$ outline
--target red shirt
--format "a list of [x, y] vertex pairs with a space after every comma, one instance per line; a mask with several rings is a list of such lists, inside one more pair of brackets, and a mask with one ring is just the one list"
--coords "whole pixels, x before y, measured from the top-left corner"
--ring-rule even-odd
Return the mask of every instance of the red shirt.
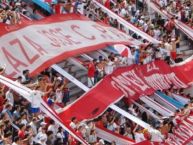
[[167, 31], [172, 31], [173, 30], [175, 26], [175, 22], [172, 20], [171, 20], [167, 23], [166, 27]]
[[4, 99], [1, 95], [0, 97], [0, 113], [3, 109], [4, 101]]
[[91, 62], [90, 64], [89, 62], [88, 69], [88, 77], [94, 77], [95, 73], [95, 65]]
[[55, 7], [55, 14], [61, 14], [61, 5], [60, 4], [56, 4]]
[[21, 130], [19, 130], [18, 133], [18, 137], [22, 139], [26, 138], [25, 137], [25, 132]]

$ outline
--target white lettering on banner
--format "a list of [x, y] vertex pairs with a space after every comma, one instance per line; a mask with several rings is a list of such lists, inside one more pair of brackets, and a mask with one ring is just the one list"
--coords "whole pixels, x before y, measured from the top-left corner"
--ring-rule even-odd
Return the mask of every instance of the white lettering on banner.
[[156, 90], [162, 90], [170, 87], [170, 83], [169, 85], [165, 79], [165, 76], [162, 74], [153, 74], [153, 75], [146, 77], [144, 77], [147, 82], [150, 86]]
[[147, 64], [147, 72], [149, 72], [155, 70], [159, 70], [159, 67], [156, 66], [154, 62], [150, 64]]
[[162, 88], [160, 88], [159, 83], [156, 82], [158, 81], [154, 81], [153, 77], [144, 77], [144, 78], [149, 85], [153, 88], [155, 89], [153, 90], [162, 90]]
[[54, 28], [56, 29], [43, 30], [39, 31], [40, 34], [47, 37], [51, 42], [50, 44], [55, 47], [59, 47], [59, 48], [71, 45], [76, 45], [81, 44], [81, 42], [74, 40], [73, 40], [72, 36], [63, 34], [62, 29], [60, 28]]
[[181, 81], [179, 79], [175, 74], [176, 73], [171, 73], [169, 74], [164, 75], [162, 74], [152, 74], [151, 76], [145, 77], [144, 77], [147, 82], [150, 86], [156, 90], [161, 90], [170, 88], [170, 85], [173, 84], [177, 87], [181, 88], [179, 87], [184, 88], [188, 86]]
[[176, 73], [169, 73], [171, 74], [168, 74], [165, 76], [169, 78], [169, 81], [170, 79], [172, 83], [176, 86], [180, 88], [184, 88], [189, 87], [181, 81], [180, 80], [175, 74]]
[[115, 77], [113, 75], [112, 78], [111, 84], [114, 88], [119, 89], [123, 92], [126, 97], [135, 95], [136, 94], [135, 92], [141, 93], [140, 92], [148, 90], [146, 89], [150, 89], [150, 88], [139, 76], [138, 77], [134, 70], [129, 71], [125, 72], [120, 75]]
[[[32, 64], [39, 59], [41, 55], [43, 55], [47, 53], [47, 51], [42, 48], [39, 44], [32, 40], [28, 37], [24, 35], [19, 38], [21, 39], [16, 38], [11, 40], [7, 45], [6, 48], [3, 46], [1, 48], [2, 54], [1, 52], [2, 58], [6, 58], [0, 61], [6, 61], [9, 63], [9, 67], [11, 67], [14, 69], [11, 73], [6, 75], [15, 75], [23, 70], [20, 68], [27, 67], [31, 64]], [[10, 51], [13, 50], [15, 51]], [[16, 55], [17, 54], [19, 55]]]
[[[140, 87], [140, 90], [144, 91], [150, 88], [150, 87], [146, 85], [144, 81], [142, 80], [141, 79], [139, 76], [137, 76], [134, 70], [130, 70], [132, 71], [122, 73], [122, 77], [123, 76], [129, 81], [132, 83], [132, 87], [134, 85], [138, 87], [139, 89]], [[134, 88], [138, 89], [135, 87], [134, 87]]]
[[115, 88], [115, 89], [120, 90], [124, 93], [125, 97], [132, 96], [134, 96], [136, 93], [132, 90], [128, 87], [131, 85], [127, 80], [126, 82], [124, 78], [122, 79], [119, 78], [119, 79], [115, 77], [112, 77], [111, 85]]
[[[46, 62], [63, 54], [66, 53], [65, 57], [69, 57], [74, 54], [76, 50], [77, 50], [77, 53], [82, 53], [84, 52], [78, 49], [85, 48], [89, 48], [83, 50], [88, 51], [90, 47], [100, 45], [107, 45], [113, 43], [126, 43], [135, 45], [142, 44], [136, 40], [132, 42], [128, 41], [132, 38], [116, 29], [109, 27], [101, 25], [92, 21], [86, 20], [78, 20], [74, 19], [68, 20], [61, 22], [60, 17], [58, 19], [56, 18], [55, 22], [45, 22], [45, 24], [36, 24], [25, 27], [19, 29], [14, 27], [14, 31], [3, 34], [0, 38], [0, 60], [2, 64], [6, 64], [8, 66], [6, 72], [8, 76], [13, 77], [21, 73], [24, 69], [28, 69], [31, 71], [35, 70]], [[59, 59], [58, 57], [56, 60], [62, 59], [62, 57]], [[71, 50], [73, 52], [71, 55]], [[11, 30], [11, 27], [8, 28]]]

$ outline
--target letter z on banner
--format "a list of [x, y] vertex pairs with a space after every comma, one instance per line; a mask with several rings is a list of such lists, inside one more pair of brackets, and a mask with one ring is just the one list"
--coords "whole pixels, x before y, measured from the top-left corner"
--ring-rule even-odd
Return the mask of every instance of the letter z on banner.
[[101, 23], [97, 23], [89, 20], [86, 17], [74, 14], [69, 14], [65, 15], [55, 15], [39, 21], [33, 21], [25, 22], [19, 25], [9, 26], [3, 24], [0, 33], [0, 61], [1, 65], [6, 64], [7, 66], [6, 72], [7, 76], [14, 77], [21, 73], [23, 69], [28, 69], [34, 74], [38, 73], [53, 64], [63, 60], [66, 58], [83, 53], [103, 48], [109, 45], [117, 44], [136, 45], [141, 45], [140, 42], [132, 38], [126, 34], [114, 28], [108, 26]]

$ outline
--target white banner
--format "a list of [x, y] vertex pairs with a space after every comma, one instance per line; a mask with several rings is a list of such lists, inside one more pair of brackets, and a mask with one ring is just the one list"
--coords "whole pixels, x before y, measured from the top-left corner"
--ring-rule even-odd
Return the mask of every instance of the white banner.
[[7, 64], [6, 74], [11, 77], [16, 76], [26, 69], [30, 70], [34, 74], [38, 73], [53, 64], [75, 55], [104, 48], [109, 45], [119, 44], [136, 45], [141, 45], [142, 43], [132, 38], [126, 34], [114, 28], [105, 25], [100, 23], [93, 22], [82, 16], [72, 14], [66, 15], [55, 15], [42, 20], [33, 22], [34, 21], [25, 22], [20, 25], [12, 26], [5, 26], [1, 28], [0, 33], [1, 38], [0, 39], [0, 58], [1, 64]]
[[148, 97], [141, 97], [140, 100], [142, 101], [151, 108], [155, 110], [159, 113], [164, 117], [169, 117], [173, 115], [174, 113], [171, 111], [162, 106], [161, 105], [150, 98]]

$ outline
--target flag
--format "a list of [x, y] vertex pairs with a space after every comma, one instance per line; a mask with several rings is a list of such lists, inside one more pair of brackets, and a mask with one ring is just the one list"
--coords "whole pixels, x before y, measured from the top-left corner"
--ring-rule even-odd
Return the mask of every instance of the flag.
[[114, 48], [117, 53], [124, 57], [128, 57], [128, 58], [132, 56], [132, 55], [130, 50], [131, 49], [126, 46], [121, 44], [117, 44], [119, 45], [114, 45]]

